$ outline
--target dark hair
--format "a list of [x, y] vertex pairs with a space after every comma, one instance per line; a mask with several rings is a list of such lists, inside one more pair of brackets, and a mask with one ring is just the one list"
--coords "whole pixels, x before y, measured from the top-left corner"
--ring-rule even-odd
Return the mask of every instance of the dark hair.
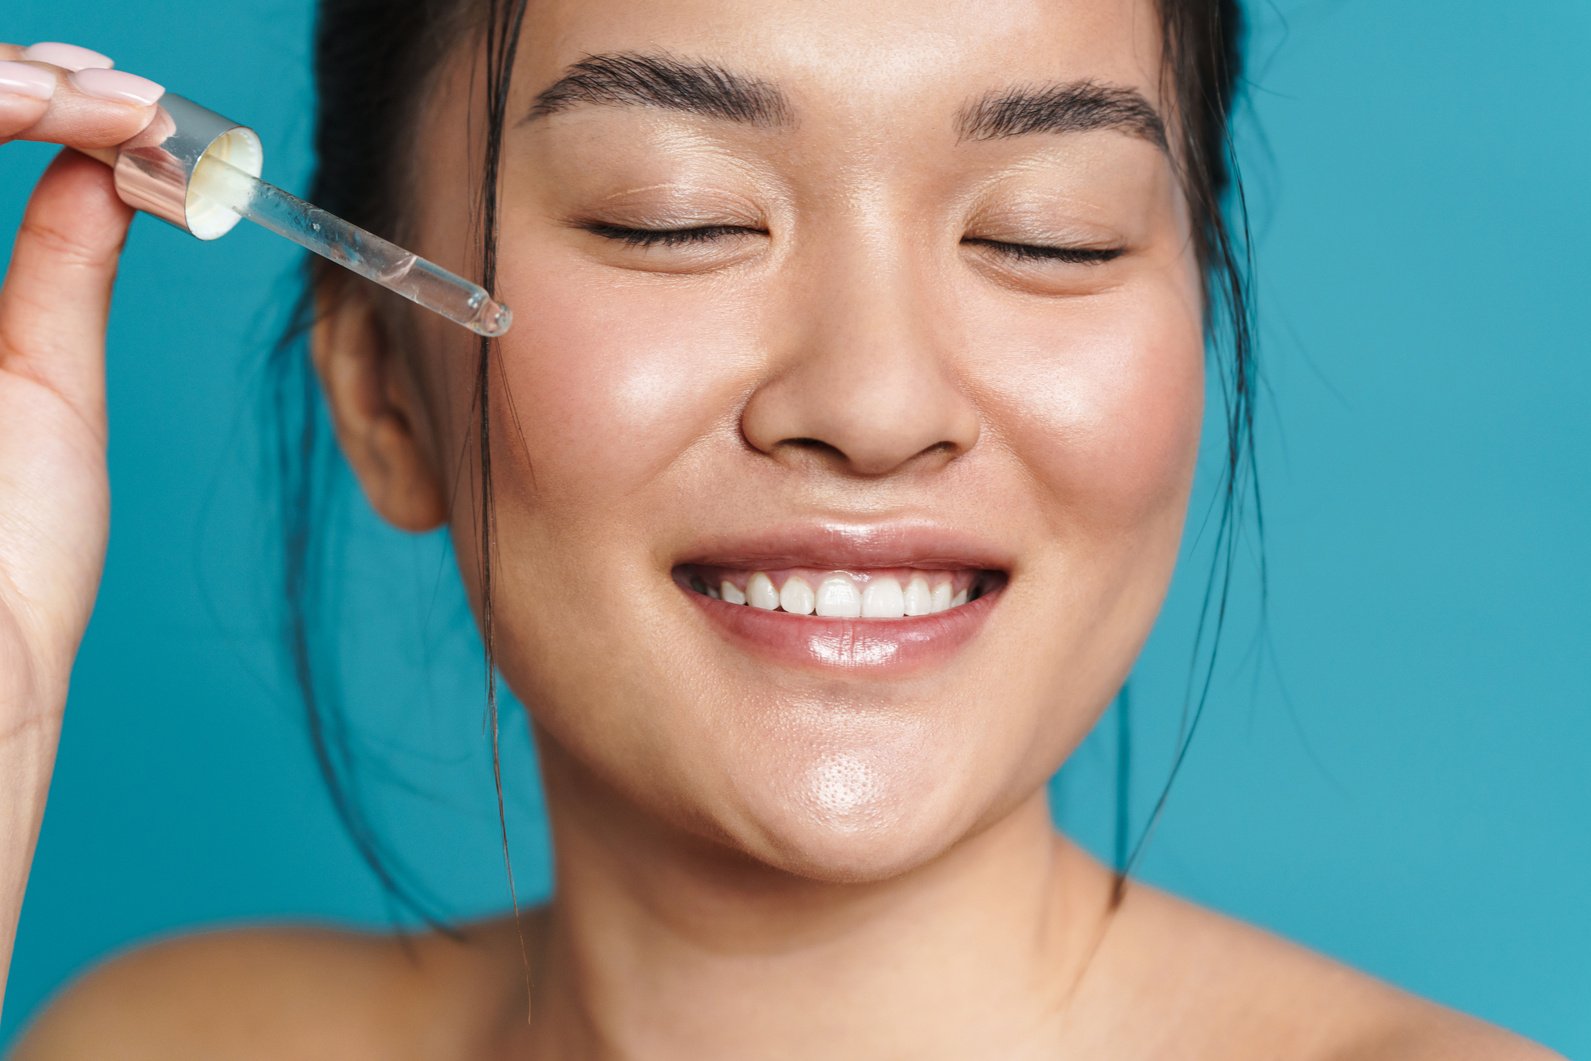
[[[315, 32], [315, 72], [318, 89], [314, 143], [317, 163], [309, 198], [323, 207], [375, 232], [401, 238], [405, 228], [406, 161], [415, 153], [407, 139], [431, 78], [452, 49], [477, 32], [484, 44], [487, 148], [476, 211], [482, 253], [480, 278], [489, 291], [494, 287], [500, 150], [510, 75], [525, 13], [526, 0], [321, 0]], [[1131, 852], [1126, 845], [1128, 755], [1124, 743], [1119, 751], [1116, 859], [1117, 897], [1157, 818], [1203, 711], [1215, 665], [1214, 634], [1202, 681], [1197, 666], [1210, 623], [1218, 634], [1226, 609], [1243, 500], [1252, 490], [1258, 512], [1252, 437], [1254, 372], [1246, 212], [1234, 164], [1228, 127], [1240, 71], [1242, 24], [1238, 0], [1159, 0], [1164, 30], [1163, 84], [1171, 87], [1173, 153], [1193, 215], [1197, 255], [1204, 272], [1208, 347], [1219, 349], [1223, 320], [1231, 356], [1220, 361], [1228, 433], [1222, 508], [1216, 536], [1216, 560], [1206, 586], [1177, 755], [1165, 787]], [[268, 391], [271, 455], [279, 477], [283, 539], [282, 571], [289, 664], [303, 699], [311, 742], [338, 816], [388, 896], [438, 930], [457, 936], [409, 872], [399, 867], [354, 795], [355, 762], [335, 683], [335, 640], [326, 638], [327, 548], [320, 511], [346, 476], [302, 342], [316, 311], [316, 291], [344, 281], [336, 269], [309, 258], [293, 319], [272, 353]], [[479, 347], [474, 413], [480, 435], [479, 557], [486, 667], [485, 697], [492, 730], [494, 778], [511, 896], [513, 892], [499, 762], [491, 587], [495, 542], [488, 386], [492, 344], [483, 338]], [[1129, 725], [1126, 690], [1117, 704], [1120, 727]]]

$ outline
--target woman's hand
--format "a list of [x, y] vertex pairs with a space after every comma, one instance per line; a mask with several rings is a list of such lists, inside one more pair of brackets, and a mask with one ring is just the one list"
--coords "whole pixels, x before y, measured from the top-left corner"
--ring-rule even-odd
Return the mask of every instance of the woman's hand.
[[[48, 167], [31, 199], [0, 288], [0, 998], [53, 765], [70, 671], [98, 591], [108, 532], [104, 363], [105, 333], [112, 285], [132, 212], [117, 199], [108, 167], [73, 151], [65, 151]], [[0, 43], [0, 154], [12, 140], [46, 141], [86, 150], [114, 147], [141, 132], [156, 115], [160, 85], [110, 68], [110, 60], [86, 49], [47, 44], [25, 49]]]

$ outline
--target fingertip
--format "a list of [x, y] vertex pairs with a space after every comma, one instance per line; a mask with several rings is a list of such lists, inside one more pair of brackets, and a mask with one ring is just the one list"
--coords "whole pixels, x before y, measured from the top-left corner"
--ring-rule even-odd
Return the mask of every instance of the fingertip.
[[78, 91], [91, 97], [145, 107], [154, 105], [165, 93], [165, 87], [158, 82], [123, 71], [95, 68], [89, 68], [68, 73], [67, 80]]
[[60, 42], [39, 42], [22, 49], [21, 56], [26, 60], [50, 65], [73, 71], [88, 69], [110, 69], [116, 64], [110, 57], [96, 51], [77, 45]]
[[136, 140], [141, 142], [146, 132], [163, 112], [157, 105], [103, 104], [102, 108], [113, 106], [118, 113], [97, 115], [93, 123], [81, 122], [72, 131], [70, 139], [63, 137], [60, 142], [68, 142], [71, 146], [89, 149], [101, 149], [118, 147]]
[[76, 147], [94, 149], [120, 146], [144, 134], [164, 114], [159, 101], [166, 95], [162, 84], [120, 71], [95, 68], [66, 72], [59, 68], [0, 62], [6, 70], [15, 66], [31, 76], [38, 71], [48, 75], [49, 99], [34, 99], [44, 92], [0, 92], [0, 142], [9, 139], [56, 143]]

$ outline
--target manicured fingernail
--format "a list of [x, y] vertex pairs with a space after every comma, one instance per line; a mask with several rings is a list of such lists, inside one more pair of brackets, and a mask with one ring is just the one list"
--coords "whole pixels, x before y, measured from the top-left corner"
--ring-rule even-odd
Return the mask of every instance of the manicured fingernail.
[[32, 45], [22, 51], [22, 57], [26, 60], [54, 65], [73, 71], [88, 69], [108, 69], [114, 66], [113, 60], [97, 52], [79, 46], [56, 42], [44, 42]]
[[75, 87], [86, 94], [101, 98], [143, 105], [153, 104], [164, 95], [165, 89], [160, 84], [127, 72], [104, 69], [85, 69], [70, 73], [69, 79]]
[[0, 93], [8, 93], [43, 100], [51, 99], [57, 84], [56, 77], [48, 71], [27, 63], [11, 61], [0, 61]]

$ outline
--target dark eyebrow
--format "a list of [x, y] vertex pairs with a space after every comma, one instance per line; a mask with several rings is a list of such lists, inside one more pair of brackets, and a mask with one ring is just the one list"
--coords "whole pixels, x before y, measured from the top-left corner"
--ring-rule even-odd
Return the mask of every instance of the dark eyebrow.
[[[566, 69], [559, 79], [539, 94], [521, 124], [584, 104], [657, 106], [767, 128], [793, 125], [795, 110], [778, 86], [708, 63], [689, 61], [665, 54], [623, 52], [587, 55]], [[1085, 80], [993, 90], [960, 109], [955, 124], [960, 140], [991, 140], [1031, 134], [1111, 129], [1129, 133], [1167, 149], [1165, 125], [1149, 101], [1135, 89]]]
[[1163, 150], [1169, 149], [1165, 124], [1149, 101], [1135, 89], [1086, 80], [1012, 88], [989, 93], [960, 110], [956, 121], [960, 140], [989, 140], [1043, 132], [1072, 132], [1110, 129], [1141, 137]]
[[645, 105], [685, 111], [753, 125], [781, 126], [793, 123], [793, 111], [786, 96], [771, 84], [731, 72], [714, 64], [691, 62], [660, 54], [610, 53], [587, 56], [569, 67], [561, 78], [538, 95], [524, 122], [562, 111], [581, 103]]

